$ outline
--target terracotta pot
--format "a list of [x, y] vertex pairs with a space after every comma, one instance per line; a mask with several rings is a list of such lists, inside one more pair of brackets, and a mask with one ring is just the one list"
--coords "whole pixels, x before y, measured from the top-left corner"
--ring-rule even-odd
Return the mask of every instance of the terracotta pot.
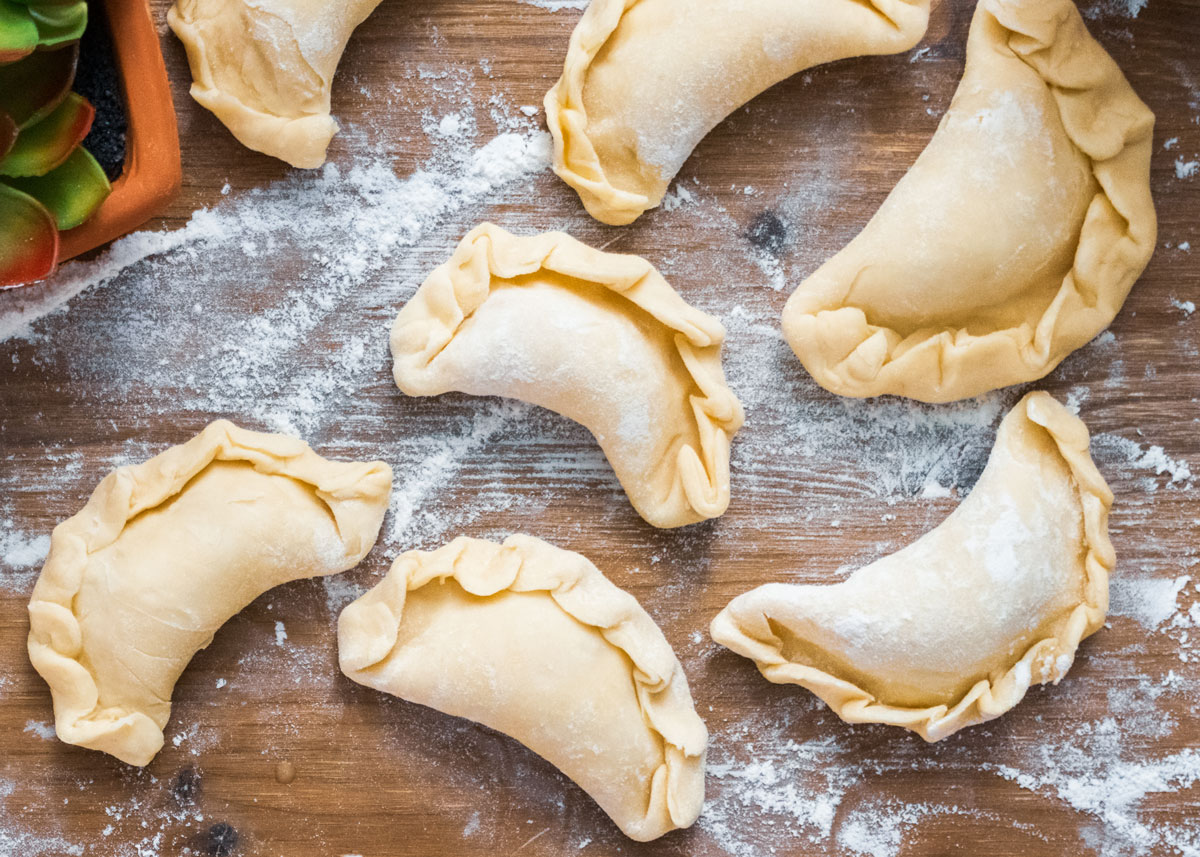
[[125, 160], [122, 173], [113, 183], [112, 193], [87, 222], [60, 235], [60, 261], [64, 261], [112, 240], [134, 229], [160, 210], [180, 190], [182, 177], [178, 132], [172, 98], [158, 36], [147, 0], [91, 0], [103, 4], [113, 42], [114, 56], [124, 96], [127, 123]]

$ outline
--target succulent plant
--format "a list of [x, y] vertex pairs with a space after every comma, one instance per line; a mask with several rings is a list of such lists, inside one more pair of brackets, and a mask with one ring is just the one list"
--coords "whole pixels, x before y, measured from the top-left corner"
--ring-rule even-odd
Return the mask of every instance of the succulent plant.
[[112, 189], [102, 168], [81, 144], [93, 124], [94, 110], [87, 100], [71, 91], [79, 56], [78, 42], [87, 24], [87, 0], [0, 0], [0, 289], [21, 285], [45, 278], [57, 267], [59, 253], [59, 232], [77, 227], [90, 218]]

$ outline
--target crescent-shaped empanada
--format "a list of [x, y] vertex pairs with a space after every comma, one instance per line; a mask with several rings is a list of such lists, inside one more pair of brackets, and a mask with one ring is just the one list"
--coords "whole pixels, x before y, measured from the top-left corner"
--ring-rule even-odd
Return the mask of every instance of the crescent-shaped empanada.
[[729, 442], [744, 420], [741, 405], [725, 382], [720, 355], [725, 330], [718, 320], [688, 305], [647, 261], [635, 256], [603, 253], [558, 232], [519, 238], [491, 224], [480, 225], [464, 238], [449, 261], [435, 269], [394, 321], [391, 337], [395, 381], [401, 390], [414, 397], [451, 391], [516, 398], [554, 410], [592, 430], [636, 510], [651, 524], [665, 529], [722, 515], [730, 499]]
[[55, 527], [48, 556], [29, 603], [31, 627], [27, 645], [32, 663], [51, 688], [58, 737], [65, 742], [103, 751], [133, 765], [146, 765], [161, 748], [174, 685], [195, 653], [208, 645], [219, 627], [263, 592], [287, 581], [342, 572], [356, 565], [374, 544], [388, 503], [392, 470], [382, 462], [344, 463], [325, 460], [298, 439], [243, 430], [226, 421], [216, 421], [191, 440], [138, 465], [119, 468], [101, 481], [82, 511]]
[[1021, 701], [1031, 683], [1058, 682], [1070, 667], [1080, 640], [1102, 627], [1108, 607], [1108, 578], [1116, 561], [1106, 528], [1112, 495], [1088, 454], [1088, 432], [1081, 421], [1043, 391], [1027, 395], [1002, 422], [989, 462], [973, 491], [941, 525], [907, 547], [856, 571], [848, 580], [830, 586], [769, 583], [736, 598], [711, 622], [712, 639], [755, 661], [762, 674], [772, 682], [798, 684], [811, 690], [847, 722], [898, 724], [934, 742], [962, 728], [1000, 716]]
[[1152, 254], [1156, 238], [1156, 219], [1148, 184], [1153, 114], [1137, 97], [1115, 63], [1087, 31], [1073, 0], [980, 0], [970, 29], [964, 77], [932, 141], [860, 234], [798, 287], [783, 312], [783, 329], [788, 342], [820, 385], [848, 396], [901, 395], [929, 402], [946, 402], [1039, 378], [1110, 324]]
[[327, 146], [339, 127], [331, 117], [330, 91], [337, 66], [353, 30], [369, 16], [381, 0], [177, 0], [168, 12], [168, 23], [185, 46], [193, 78], [191, 94], [196, 101], [216, 115], [245, 146], [283, 160], [298, 168], [317, 168], [324, 163]]
[[631, 595], [615, 587], [587, 558], [531, 537], [514, 535], [501, 544], [462, 537], [433, 552], [411, 551], [399, 557], [383, 581], [344, 610], [338, 622], [339, 657], [343, 673], [356, 682], [456, 716], [467, 717], [513, 737], [549, 761], [582, 787], [629, 837], [644, 842], [693, 823], [702, 807], [707, 730], [696, 712], [682, 668], [659, 628]]
[[590, 215], [613, 226], [630, 223], [645, 211], [660, 204], [670, 182], [700, 140], [726, 116], [772, 85], [809, 67], [853, 56], [897, 53], [913, 47], [926, 32], [930, 0], [688, 0], [592, 0], [571, 36], [562, 76], [543, 100], [554, 143], [553, 169], [577, 192]]

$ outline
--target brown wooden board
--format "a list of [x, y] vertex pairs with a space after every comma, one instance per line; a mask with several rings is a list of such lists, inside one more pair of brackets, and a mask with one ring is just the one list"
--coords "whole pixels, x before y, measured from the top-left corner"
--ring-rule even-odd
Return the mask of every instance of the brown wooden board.
[[[911, 541], [948, 515], [979, 476], [999, 419], [1023, 388], [948, 407], [841, 400], [816, 387], [779, 336], [777, 317], [792, 287], [856, 233], [928, 141], [959, 80], [972, 3], [943, 0], [918, 51], [824, 66], [780, 84], [725, 120], [699, 147], [680, 175], [671, 204], [622, 229], [595, 224], [569, 189], [539, 165], [493, 188], [473, 154], [487, 145], [538, 146], [541, 115], [526, 116], [556, 78], [579, 5], [498, 0], [387, 0], [355, 35], [341, 65], [332, 101], [343, 130], [329, 150], [334, 168], [298, 178], [281, 163], [242, 149], [213, 117], [190, 101], [184, 50], [162, 26], [184, 147], [183, 195], [143, 234], [23, 295], [0, 295], [0, 329], [18, 308], [82, 290], [67, 306], [0, 344], [0, 855], [328, 855], [571, 855], [1163, 855], [1200, 853], [1198, 498], [1198, 268], [1200, 227], [1200, 14], [1185, 0], [1088, 0], [1088, 24], [1157, 115], [1152, 182], [1160, 221], [1159, 248], [1112, 328], [1037, 385], [1076, 405], [1094, 435], [1093, 454], [1116, 495], [1111, 529], [1119, 560], [1109, 624], [1084, 645], [1060, 686], [1036, 689], [1010, 714], [931, 746], [896, 728], [845, 725], [805, 690], [767, 684], [750, 663], [710, 643], [707, 622], [731, 597], [768, 580], [828, 582]], [[259, 429], [290, 427], [329, 457], [385, 458], [396, 470], [396, 498], [379, 544], [360, 568], [331, 583], [304, 581], [266, 594], [226, 625], [180, 679], [164, 751], [143, 771], [52, 739], [50, 694], [25, 657], [26, 603], [53, 525], [78, 510], [103, 474], [187, 439], [216, 416]], [[682, 659], [711, 736], [707, 809], [695, 827], [643, 846], [626, 840], [578, 788], [512, 739], [354, 685], [336, 669], [335, 614], [403, 549], [434, 547], [459, 534], [496, 538], [517, 530], [585, 553], [654, 615]], [[466, 231], [485, 218], [522, 233], [560, 228], [587, 242], [651, 259], [687, 299], [728, 324], [727, 372], [748, 413], [733, 450], [734, 500], [722, 520], [677, 531], [655, 531], [637, 518], [587, 431], [543, 410], [460, 395], [408, 400], [391, 383], [386, 327], [401, 304]], [[295, 765], [294, 781], [277, 782], [278, 762]]]

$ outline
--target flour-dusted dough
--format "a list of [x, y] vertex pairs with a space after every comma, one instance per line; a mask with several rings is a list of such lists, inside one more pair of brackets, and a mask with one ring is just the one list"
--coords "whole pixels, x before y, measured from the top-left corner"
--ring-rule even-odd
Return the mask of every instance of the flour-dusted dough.
[[33, 665], [51, 687], [58, 736], [65, 742], [107, 752], [130, 764], [146, 765], [161, 748], [174, 685], [196, 651], [208, 645], [219, 627], [264, 591], [287, 581], [344, 571], [356, 565], [372, 547], [386, 509], [392, 472], [384, 463], [342, 463], [325, 460], [298, 439], [243, 430], [226, 421], [216, 421], [191, 440], [138, 465], [119, 468], [101, 481], [83, 510], [54, 529], [50, 551], [29, 603], [31, 627], [27, 648]]
[[736, 598], [711, 622], [712, 639], [755, 661], [763, 675], [772, 682], [800, 684], [815, 693], [848, 722], [893, 724], [913, 730], [930, 742], [1005, 713], [1021, 700], [1032, 682], [1058, 682], [1070, 667], [1080, 640], [1102, 627], [1108, 606], [1108, 578], [1116, 561], [1106, 528], [1112, 495], [1088, 454], [1088, 429], [1046, 392], [1027, 395], [1002, 422], [988, 465], [971, 494], [941, 525], [911, 545], [855, 572], [848, 580], [831, 586], [767, 584]]
[[687, 305], [648, 262], [638, 257], [600, 252], [558, 232], [519, 238], [491, 224], [482, 224], [464, 238], [449, 261], [434, 271], [396, 318], [391, 337], [395, 382], [408, 395], [434, 395], [452, 391], [517, 398], [554, 410], [586, 426], [595, 435], [637, 511], [655, 527], [675, 527], [722, 515], [730, 500], [729, 441], [744, 421], [741, 405], [725, 382], [719, 356], [725, 332], [718, 320]]
[[930, 0], [592, 0], [571, 36], [562, 76], [543, 100], [555, 145], [553, 170], [578, 192], [588, 212], [601, 222], [617, 225], [630, 223], [645, 211], [660, 204], [670, 182], [699, 141], [728, 114], [774, 84], [806, 68], [851, 56], [896, 53], [913, 47], [926, 32]]
[[339, 127], [330, 115], [330, 92], [336, 69], [351, 33], [376, 7], [381, 0], [177, 0], [168, 13], [168, 23], [185, 46], [194, 81], [190, 92], [197, 102], [214, 113], [242, 144], [301, 168], [315, 168], [324, 163], [326, 148]]
[[433, 552], [411, 551], [399, 557], [383, 581], [344, 610], [337, 623], [341, 670], [356, 682], [456, 716], [465, 717], [512, 736], [552, 763], [583, 788], [629, 837], [644, 842], [693, 823], [702, 807], [707, 730], [696, 712], [682, 668], [659, 628], [631, 595], [617, 588], [585, 557], [527, 536], [514, 535], [501, 544], [462, 537]]
[[1114, 62], [1087, 31], [1073, 0], [980, 0], [971, 26], [964, 77], [932, 141], [857, 238], [800, 285], [784, 309], [783, 326], [787, 340], [817, 382], [837, 394], [856, 396], [895, 394], [932, 402], [949, 401], [1040, 378], [1111, 323], [1149, 259], [1156, 241], [1156, 218], [1148, 185], [1153, 115], [1137, 97]]

